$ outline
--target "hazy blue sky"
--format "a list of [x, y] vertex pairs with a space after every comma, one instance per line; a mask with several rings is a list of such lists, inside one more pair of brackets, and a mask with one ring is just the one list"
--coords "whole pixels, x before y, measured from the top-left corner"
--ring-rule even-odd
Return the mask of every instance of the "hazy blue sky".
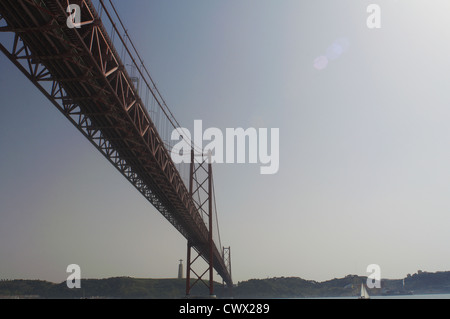
[[[201, 119], [206, 127], [230, 128], [259, 126], [280, 129], [280, 172], [273, 176], [260, 176], [258, 165], [216, 165], [214, 169], [222, 243], [232, 248], [233, 274], [235, 281], [278, 276], [298, 276], [306, 279], [325, 280], [353, 273], [364, 275], [368, 264], [380, 264], [383, 278], [401, 278], [420, 269], [429, 271], [450, 270], [450, 58], [450, 26], [448, 20], [449, 0], [418, 1], [302, 0], [166, 0], [162, 1], [116, 0], [121, 16], [164, 97], [182, 124], [192, 126], [194, 120]], [[0, 57], [0, 278], [35, 278], [60, 282], [67, 278], [66, 266], [73, 263], [80, 264], [83, 277], [98, 278], [121, 276], [165, 278], [177, 276], [178, 259], [186, 259], [186, 241], [175, 230], [38, 91], [4, 56]], [[313, 64], [337, 40], [346, 42], [347, 50], [320, 71]], [[377, 2], [382, 7], [382, 29], [368, 30], [366, 7]]]

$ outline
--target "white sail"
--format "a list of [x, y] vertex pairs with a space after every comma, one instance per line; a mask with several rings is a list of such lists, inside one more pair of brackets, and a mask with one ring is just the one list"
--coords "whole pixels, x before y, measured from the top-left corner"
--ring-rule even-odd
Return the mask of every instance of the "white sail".
[[370, 297], [363, 283], [361, 286], [361, 297], [359, 298], [364, 299], [369, 299]]

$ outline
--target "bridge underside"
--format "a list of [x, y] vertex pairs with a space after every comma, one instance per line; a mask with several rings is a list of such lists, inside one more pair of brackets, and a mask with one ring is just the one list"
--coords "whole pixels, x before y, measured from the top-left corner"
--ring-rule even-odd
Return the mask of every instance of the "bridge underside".
[[1, 0], [0, 5], [0, 23], [7, 24], [0, 31], [12, 34], [11, 42], [4, 45], [0, 44], [0, 49], [54, 105], [136, 188], [194, 247], [206, 261], [211, 260], [211, 253], [214, 268], [228, 285], [232, 285], [231, 275], [224, 261], [222, 252], [214, 244], [211, 251], [209, 244], [209, 231], [198, 211], [158, 132], [138, 94], [95, 9], [89, 0], [78, 1], [82, 8], [82, 21], [89, 22], [80, 29], [71, 29], [67, 27], [66, 0]]

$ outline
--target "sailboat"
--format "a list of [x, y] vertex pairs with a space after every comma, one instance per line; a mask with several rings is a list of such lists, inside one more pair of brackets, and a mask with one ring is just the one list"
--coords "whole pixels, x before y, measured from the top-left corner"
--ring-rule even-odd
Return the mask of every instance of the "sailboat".
[[359, 299], [370, 299], [370, 296], [364, 284], [361, 284], [361, 295]]

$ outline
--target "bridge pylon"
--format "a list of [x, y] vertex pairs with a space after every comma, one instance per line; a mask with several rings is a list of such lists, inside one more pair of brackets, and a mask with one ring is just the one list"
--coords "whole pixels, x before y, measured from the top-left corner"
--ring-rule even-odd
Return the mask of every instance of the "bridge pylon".
[[[231, 247], [223, 247], [223, 253], [222, 257], [224, 261], [226, 267], [230, 275], [230, 279], [232, 280], [231, 261]], [[232, 285], [227, 284], [228, 292], [228, 297], [232, 297], [233, 295], [233, 285], [231, 284]], [[225, 280], [223, 280], [223, 285], [225, 288]]]
[[[209, 154], [206, 158], [202, 155], [196, 156], [193, 149], [191, 153], [189, 190], [190, 194], [202, 216], [207, 216], [208, 232], [208, 240], [206, 249], [202, 249], [203, 252], [208, 252], [208, 256], [204, 255], [196, 246], [192, 241], [188, 239], [187, 248], [186, 284], [186, 296], [188, 299], [191, 295], [191, 290], [197, 283], [201, 282], [208, 288], [210, 297], [214, 298], [214, 280], [213, 276], [214, 268], [214, 257], [213, 250], [214, 246], [213, 235], [213, 187], [212, 172], [211, 155]], [[206, 262], [207, 268], [201, 273], [196, 272], [192, 267], [194, 263], [202, 259]], [[192, 259], [192, 249], [197, 255]], [[196, 157], [201, 159], [196, 163]], [[207, 189], [205, 186], [207, 183]]]

